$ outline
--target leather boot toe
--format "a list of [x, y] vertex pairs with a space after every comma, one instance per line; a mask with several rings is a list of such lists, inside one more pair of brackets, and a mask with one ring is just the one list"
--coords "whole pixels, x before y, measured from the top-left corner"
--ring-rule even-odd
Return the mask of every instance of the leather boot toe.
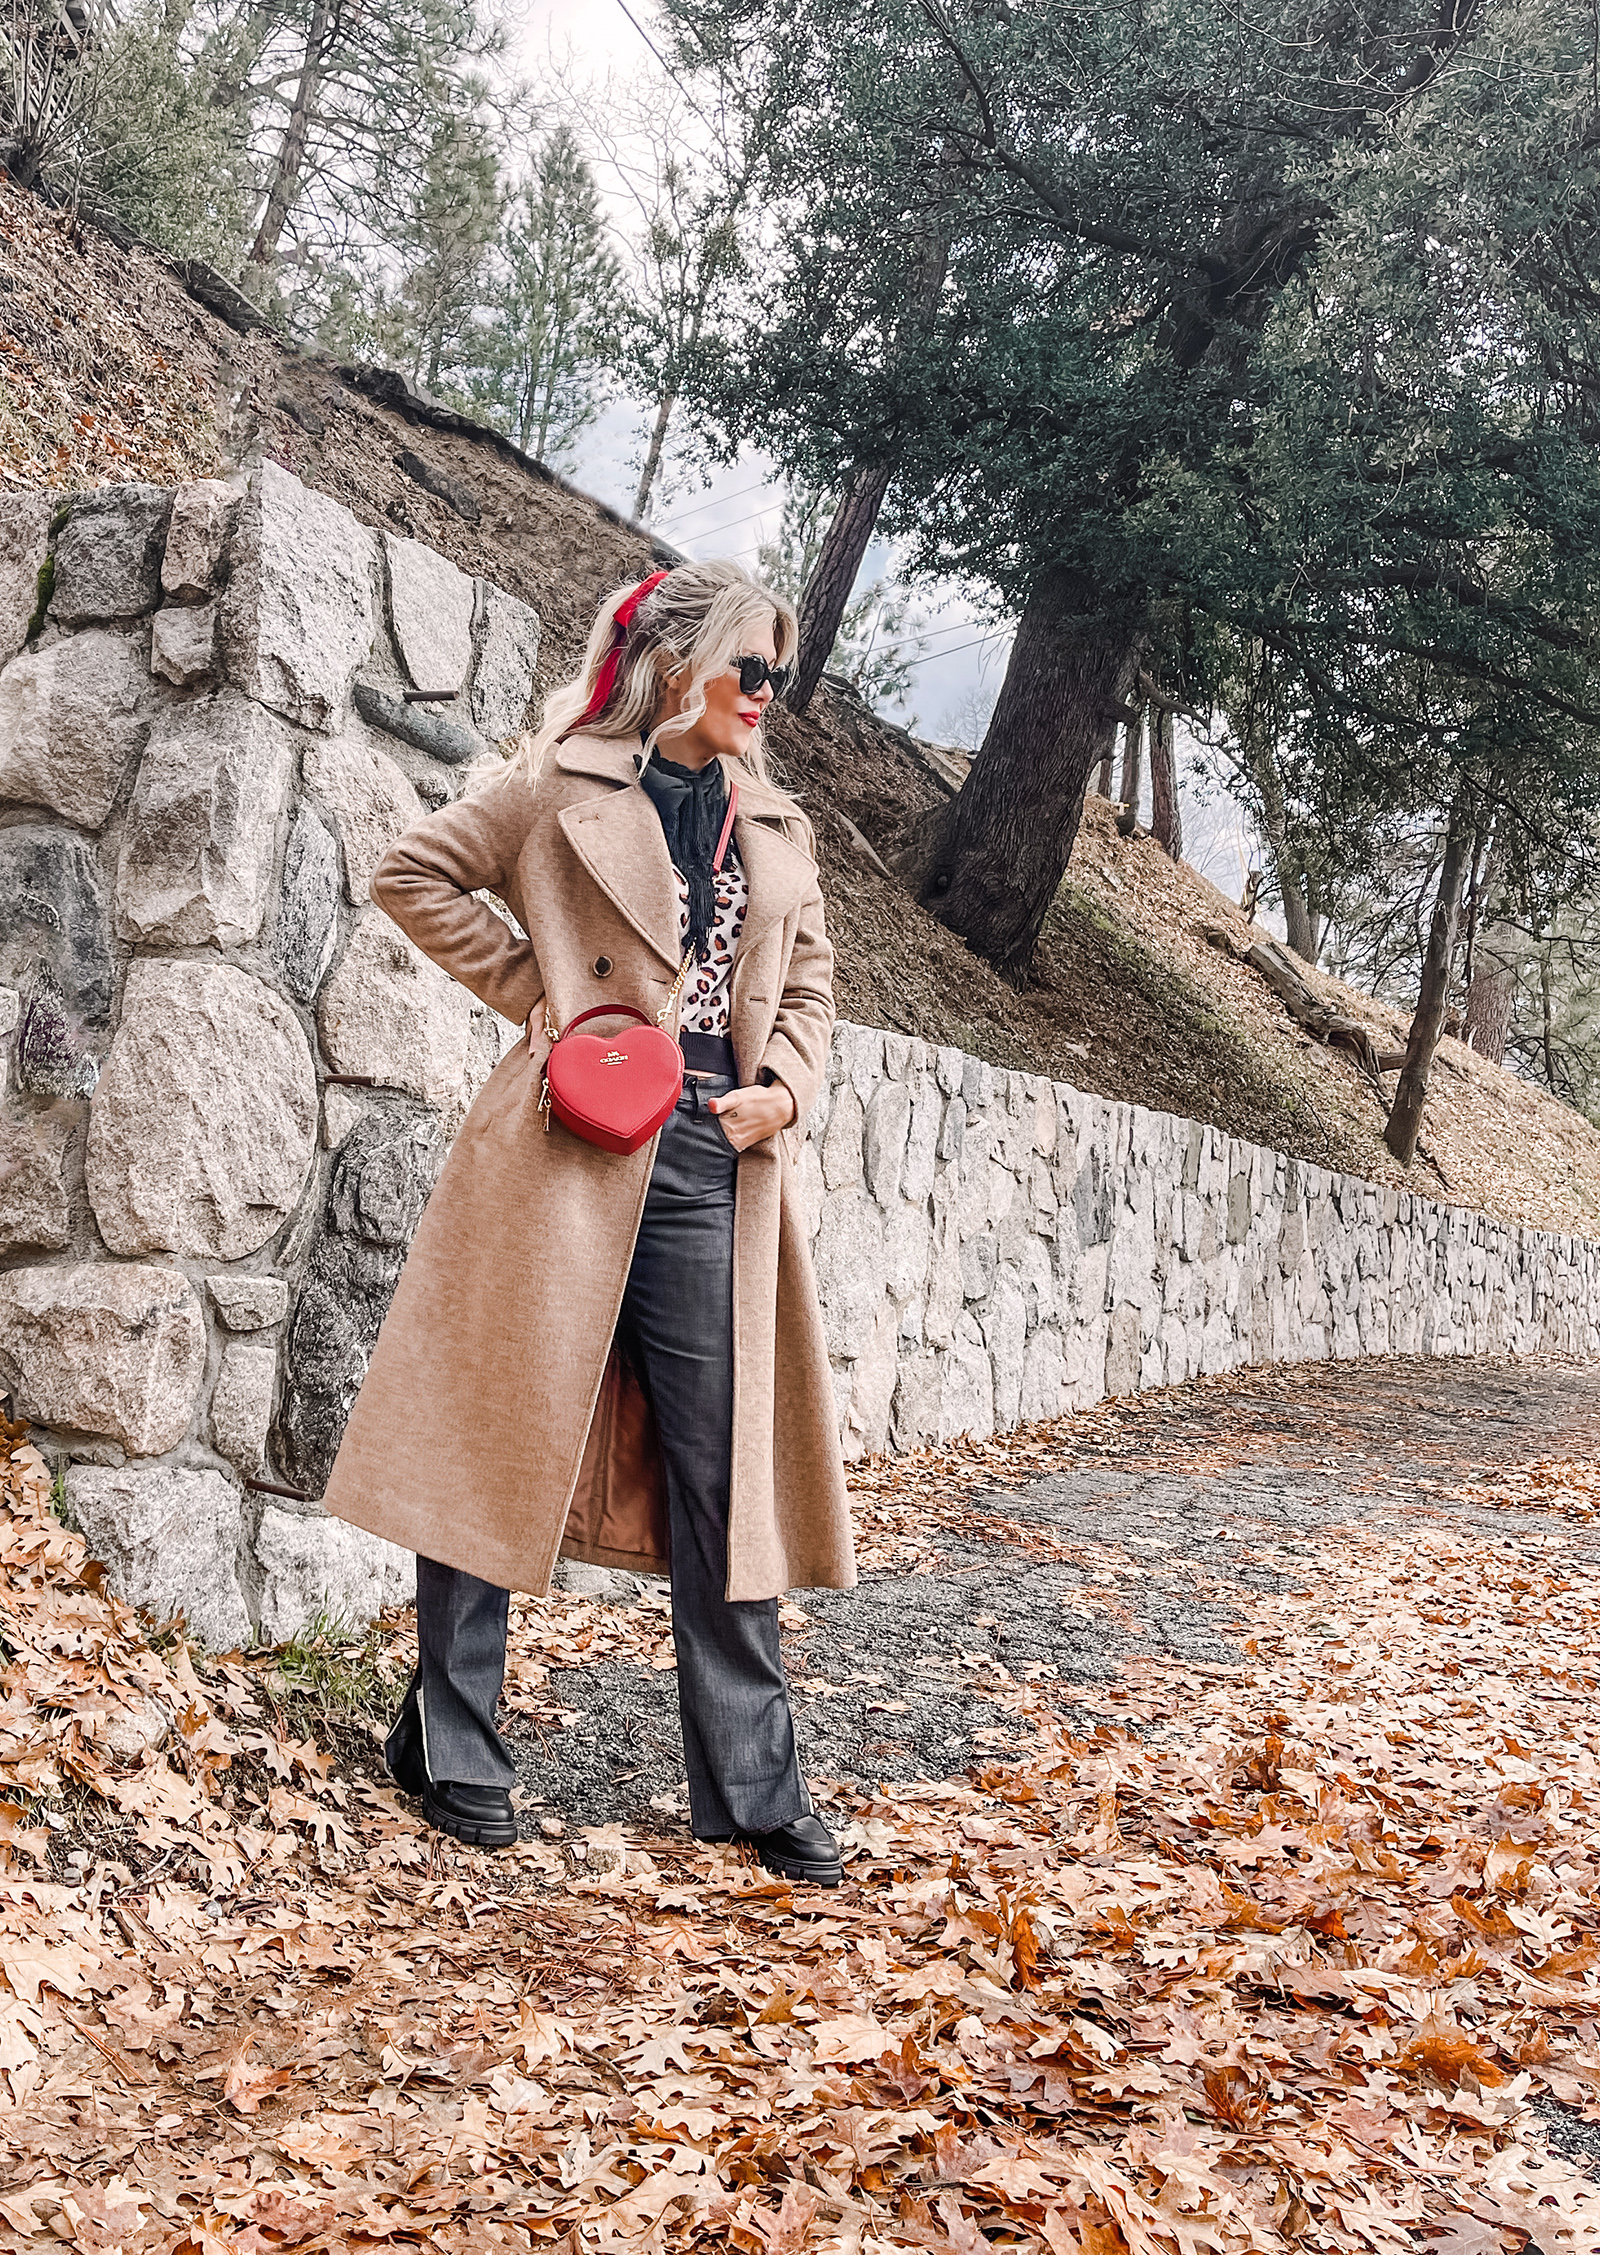
[[844, 1871], [837, 1842], [824, 1821], [813, 1813], [799, 1816], [789, 1824], [768, 1832], [738, 1834], [734, 1837], [753, 1846], [763, 1867], [781, 1876], [830, 1887], [840, 1885]]

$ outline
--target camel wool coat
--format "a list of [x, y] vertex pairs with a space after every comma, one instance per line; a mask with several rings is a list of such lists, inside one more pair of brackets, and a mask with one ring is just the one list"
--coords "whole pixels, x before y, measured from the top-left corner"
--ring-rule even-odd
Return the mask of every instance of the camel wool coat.
[[[515, 765], [484, 789], [416, 823], [378, 865], [371, 894], [419, 948], [502, 1016], [530, 1030], [501, 1061], [468, 1114], [424, 1212], [327, 1486], [328, 1511], [397, 1544], [501, 1586], [543, 1594], [558, 1554], [639, 1571], [667, 1570], [666, 1498], [648, 1406], [613, 1344], [656, 1146], [623, 1158], [545, 1122], [538, 1105], [550, 1033], [596, 1003], [630, 1004], [654, 1018], [668, 997], [680, 962], [677, 889], [658, 813], [639, 782], [634, 746], [580, 732], [561, 743], [537, 780]], [[799, 1138], [793, 1127], [739, 1156], [734, 1231], [734, 1426], [726, 1597], [764, 1600], [795, 1586], [853, 1587], [855, 1568], [828, 1359], [793, 1169]], [[810, 828], [791, 802], [753, 774], [734, 770], [740, 791], [735, 837], [750, 895], [732, 974], [730, 1031], [742, 1085], [770, 1069], [806, 1115], [826, 1073], [833, 1018], [832, 965]], [[498, 898], [522, 930], [516, 932], [478, 893]]]

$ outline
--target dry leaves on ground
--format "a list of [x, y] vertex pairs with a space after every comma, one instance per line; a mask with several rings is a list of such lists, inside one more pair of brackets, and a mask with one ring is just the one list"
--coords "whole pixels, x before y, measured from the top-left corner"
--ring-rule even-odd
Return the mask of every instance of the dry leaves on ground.
[[[1175, 864], [1151, 836], [1119, 837], [1113, 806], [1090, 795], [1073, 850], [1068, 879], [1160, 967], [1204, 998], [1196, 1028], [1207, 1013], [1243, 1041], [1243, 1055], [1308, 1115], [1297, 1140], [1285, 1147], [1278, 1122], [1266, 1140], [1377, 1182], [1548, 1229], [1593, 1232], [1600, 1209], [1600, 1143], [1594, 1123], [1526, 1080], [1446, 1036], [1433, 1072], [1424, 1136], [1443, 1177], [1421, 1159], [1408, 1173], [1400, 1170], [1383, 1143], [1384, 1110], [1346, 1052], [1316, 1044], [1296, 1027], [1260, 974], [1207, 940], [1208, 929], [1221, 927], [1241, 946], [1265, 936], [1230, 899], [1186, 864]], [[1201, 1119], [1226, 1117], [1245, 1093], [1197, 1080], [1193, 1067], [1207, 1052], [1206, 1041], [1192, 1038], [1178, 1055], [1153, 1056], [1149, 1068], [1168, 1091], [1148, 1101]], [[1303, 975], [1323, 1000], [1369, 1025], [1379, 1049], [1404, 1048], [1410, 1014], [1312, 966]], [[1125, 1078], [1145, 1012], [1134, 1012], [1127, 1028], [1102, 1035], [1085, 1067], [1093, 1086], [1107, 1067], [1123, 1067], [1115, 1094], [1139, 1096]], [[1260, 1126], [1240, 1125], [1233, 1132], [1260, 1137]]]
[[[7, 1667], [0, 1720], [5, 1872], [0, 1878], [0, 2245], [180, 2251], [404, 2247], [783, 2251], [1026, 2248], [1056, 2255], [1219, 2255], [1223, 2250], [1415, 2249], [1434, 2255], [1586, 2255], [1600, 2240], [1597, 2187], [1547, 2146], [1536, 2101], [1600, 2122], [1600, 1859], [1593, 1653], [1600, 1582], [1430, 1518], [1401, 1533], [1348, 1528], [1254, 1555], [1300, 1578], [1259, 1601], [1238, 1670], [1139, 1663], [1097, 1695], [1104, 1720], [1068, 1727], [1051, 1684], [996, 1677], [992, 1692], [1034, 1736], [1029, 1758], [853, 1803], [848, 1884], [837, 1895], [791, 1890], [726, 1852], [612, 1830], [587, 1841], [586, 1877], [549, 1844], [484, 1858], [426, 1838], [401, 1802], [273, 1725], [257, 1661], [209, 1663], [142, 1631], [85, 1573], [81, 1544], [50, 1516], [43, 1464], [22, 1446], [11, 1453], [0, 1530]], [[64, 1874], [58, 1834], [85, 1844], [88, 1862]]]
[[216, 458], [215, 406], [211, 386], [199, 372], [155, 343], [144, 310], [123, 302], [123, 265], [105, 240], [0, 178], [0, 262], [9, 283], [0, 330], [0, 484], [69, 489], [130, 480], [171, 484], [212, 471]]

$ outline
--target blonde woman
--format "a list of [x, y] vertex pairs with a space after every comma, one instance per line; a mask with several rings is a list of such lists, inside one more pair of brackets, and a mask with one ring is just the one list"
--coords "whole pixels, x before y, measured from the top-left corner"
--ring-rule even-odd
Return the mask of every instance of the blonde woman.
[[[686, 563], [605, 599], [578, 680], [550, 696], [541, 728], [489, 787], [415, 825], [379, 865], [372, 895], [422, 951], [525, 1032], [472, 1107], [422, 1219], [328, 1487], [330, 1511], [418, 1553], [419, 1665], [386, 1748], [390, 1770], [435, 1826], [477, 1847], [511, 1843], [513, 1766], [496, 1730], [510, 1588], [544, 1593], [557, 1555], [670, 1576], [691, 1827], [700, 1839], [749, 1841], [770, 1870], [836, 1885], [839, 1854], [800, 1777], [776, 1609], [790, 1586], [852, 1587], [855, 1574], [829, 1367], [793, 1171], [797, 1129], [825, 1074], [835, 1010], [811, 827], [766, 772], [760, 725], [797, 640], [792, 609], [732, 562]], [[658, 1135], [628, 1157], [597, 1147], [541, 1110], [543, 1066], [560, 1031], [598, 1004], [659, 1017], [684, 1050], [684, 1092]]]

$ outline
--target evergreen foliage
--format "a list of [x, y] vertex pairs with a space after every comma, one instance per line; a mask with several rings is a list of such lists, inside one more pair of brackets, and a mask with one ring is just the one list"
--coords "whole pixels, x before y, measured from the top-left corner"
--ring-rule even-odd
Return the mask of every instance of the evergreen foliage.
[[[1277, 778], [1302, 857], [1331, 899], [1388, 825], [1487, 835], [1534, 892], [1568, 885], [1600, 805], [1594, 620], [1600, 595], [1600, 480], [1582, 243], [1600, 188], [1590, 28], [1546, 0], [1396, 0], [1307, 14], [1300, 0], [1272, 0], [1246, 21], [1221, 0], [1154, 12], [1137, 0], [1001, 11], [975, 0], [886, 0], [869, 13], [839, 0], [668, 0], [683, 54], [741, 81], [753, 50], [767, 59], [759, 99], [788, 105], [768, 174], [782, 236], [766, 266], [768, 321], [699, 372], [704, 411], [774, 448], [793, 473], [836, 483], [860, 460], [894, 460], [889, 520], [917, 566], [989, 587], [1022, 615], [1007, 685], [971, 781], [926, 845], [922, 897], [992, 959], [1024, 973], [1076, 826], [1076, 804], [1140, 672], [1202, 710], [1227, 696], [1244, 646], [1265, 652], [1275, 681]], [[952, 245], [938, 318], [906, 349], [893, 349], [913, 242], [937, 212]]]
[[396, 236], [395, 247], [407, 261], [398, 294], [406, 335], [404, 359], [414, 377], [430, 392], [464, 395], [483, 353], [482, 307], [489, 285], [490, 262], [500, 231], [504, 202], [499, 158], [490, 134], [465, 102], [453, 103], [438, 117], [431, 134], [425, 171]]
[[539, 147], [533, 170], [514, 198], [501, 235], [487, 366], [479, 377], [478, 399], [538, 461], [569, 461], [574, 443], [599, 410], [598, 371], [613, 357], [622, 272], [604, 221], [593, 173], [569, 125], [557, 125]]
[[214, 98], [208, 75], [184, 54], [181, 15], [157, 0], [145, 0], [118, 21], [108, 22], [92, 58], [92, 78], [85, 96], [85, 124], [93, 146], [88, 168], [96, 196], [136, 232], [186, 257], [201, 258], [224, 271], [234, 270], [250, 213], [251, 182], [234, 115]]

